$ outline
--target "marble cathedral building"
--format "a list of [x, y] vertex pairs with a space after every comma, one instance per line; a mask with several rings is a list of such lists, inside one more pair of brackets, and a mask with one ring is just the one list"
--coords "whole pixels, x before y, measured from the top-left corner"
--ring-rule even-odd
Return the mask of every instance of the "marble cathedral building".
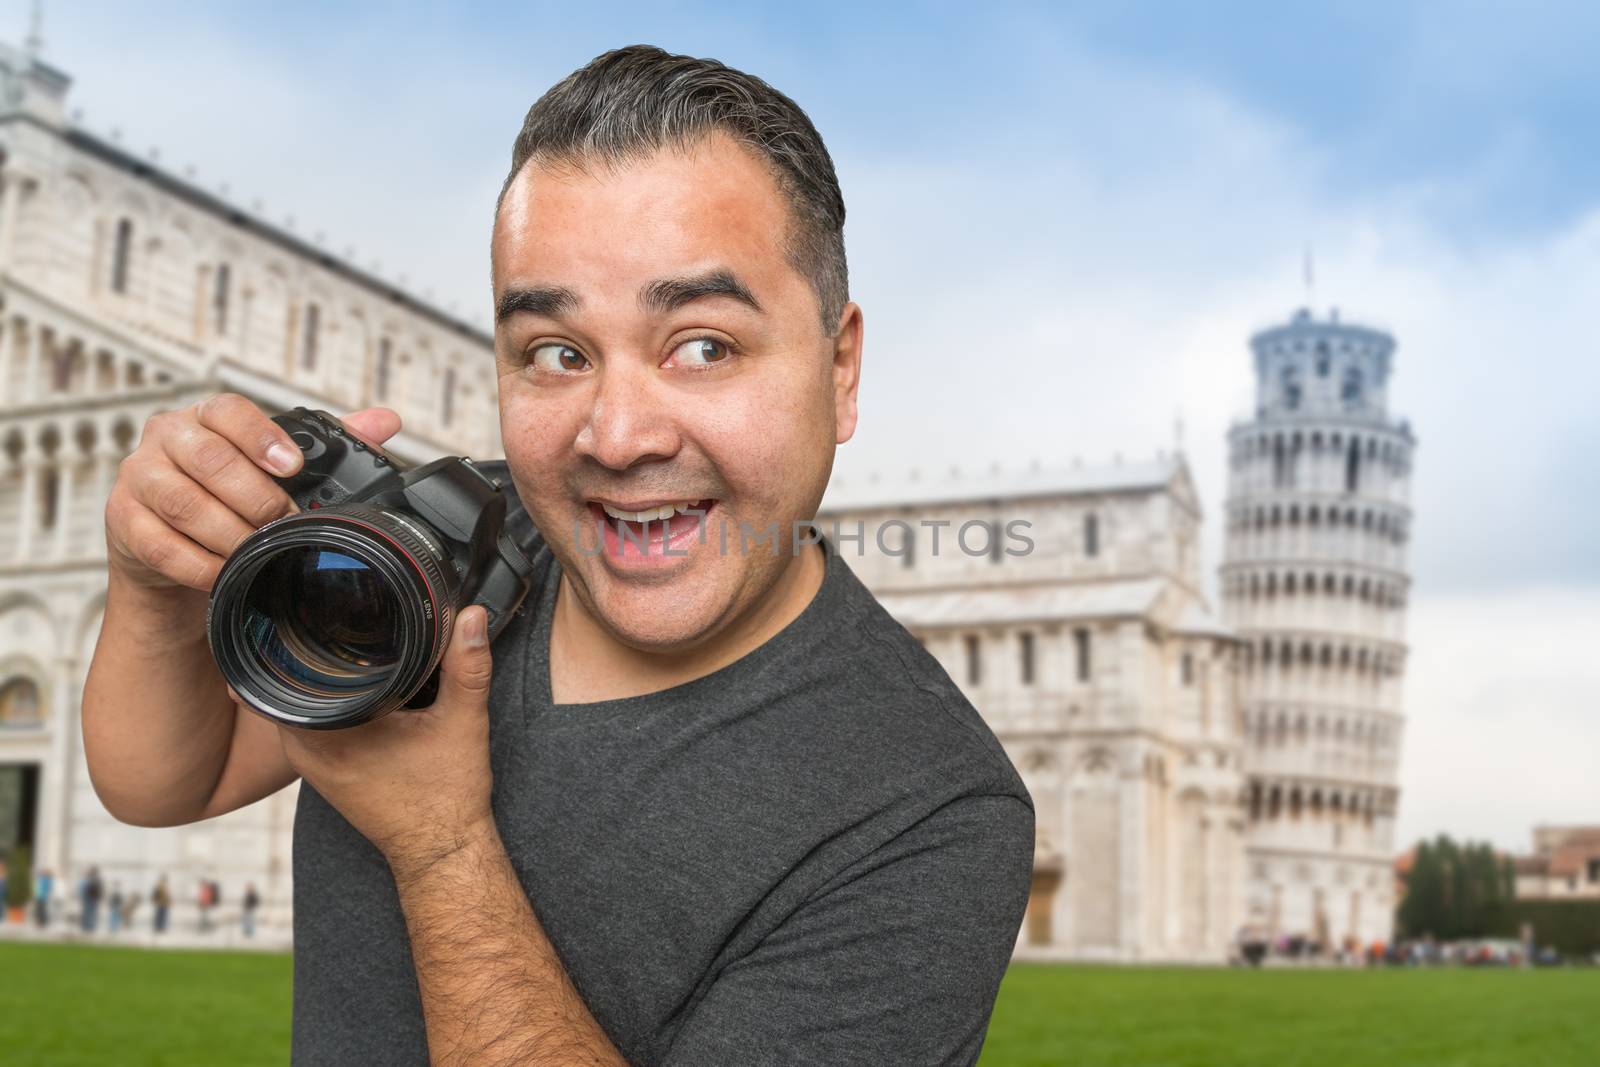
[[1254, 418], [1234, 424], [1229, 435], [1230, 490], [1226, 505], [1226, 550], [1219, 583], [1226, 620], [1240, 635], [1241, 697], [1248, 779], [1247, 922], [1272, 938], [1297, 935], [1331, 945], [1390, 940], [1395, 901], [1391, 874], [1401, 732], [1406, 608], [1409, 597], [1410, 480], [1416, 440], [1407, 422], [1389, 415], [1386, 396], [1396, 342], [1384, 332], [1301, 311], [1288, 322], [1253, 337], [1257, 402]]
[[1036, 839], [1032, 894], [1019, 938], [1018, 954], [1092, 959], [1223, 961], [1238, 931], [1243, 905], [1245, 827], [1243, 746], [1238, 722], [1233, 635], [1209, 611], [1201, 590], [1201, 508], [1182, 454], [1151, 463], [907, 480], [895, 486], [833, 482], [819, 522], [863, 581], [938, 660], [988, 722], [1023, 777], [1035, 803]]
[[184, 929], [200, 878], [220, 881], [226, 910], [252, 881], [263, 895], [262, 935], [287, 937], [294, 787], [239, 812], [188, 827], [143, 830], [118, 823], [101, 807], [88, 780], [78, 727], [80, 694], [99, 627], [106, 582], [103, 508], [109, 487], [149, 416], [225, 389], [242, 393], [271, 411], [303, 403], [338, 413], [380, 403], [401, 411], [407, 431], [389, 447], [412, 462], [450, 453], [500, 454], [491, 337], [341, 258], [78, 126], [66, 114], [69, 78], [27, 50], [0, 46], [0, 855], [26, 845], [36, 867], [49, 867], [65, 894], [92, 863], [123, 890], [147, 895], [161, 873], [178, 899], [172, 921]]

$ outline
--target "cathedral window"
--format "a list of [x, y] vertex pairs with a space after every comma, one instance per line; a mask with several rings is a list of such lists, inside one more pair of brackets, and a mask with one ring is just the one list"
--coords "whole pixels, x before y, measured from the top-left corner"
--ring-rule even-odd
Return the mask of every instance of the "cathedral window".
[[1088, 681], [1091, 676], [1091, 634], [1087, 628], [1075, 628], [1074, 633], [1074, 638], [1076, 658], [1076, 676], [1079, 681]]
[[52, 465], [43, 470], [39, 483], [40, 527], [45, 530], [52, 530], [57, 523], [57, 503], [59, 484], [59, 474], [57, 468]]
[[1099, 547], [1099, 532], [1097, 515], [1090, 513], [1084, 518], [1084, 538], [1085, 554], [1090, 557], [1097, 556]]
[[1292, 410], [1298, 408], [1301, 398], [1301, 389], [1297, 369], [1292, 367], [1285, 367], [1282, 373], [1282, 389], [1285, 407]]
[[1347, 406], [1355, 406], [1360, 404], [1362, 398], [1363, 382], [1363, 376], [1359, 367], [1347, 367], [1343, 377], [1342, 388], [1342, 399]]
[[1329, 374], [1331, 359], [1327, 340], [1320, 340], [1316, 346], [1316, 372], [1319, 377], [1325, 377]]
[[966, 669], [968, 685], [978, 685], [981, 680], [981, 669], [980, 642], [978, 637], [974, 635], [968, 635], [965, 639]]
[[1192, 653], [1186, 652], [1182, 654], [1181, 663], [1181, 681], [1184, 686], [1190, 686], [1193, 684], [1194, 664]]
[[453, 416], [454, 398], [456, 386], [456, 376], [454, 367], [447, 367], [444, 373], [441, 417], [443, 424], [447, 427], [451, 425]]
[[320, 308], [316, 303], [307, 303], [305, 310], [301, 355], [301, 367], [306, 370], [315, 370], [317, 360]]
[[230, 268], [228, 264], [223, 263], [218, 265], [214, 281], [212, 300], [212, 305], [214, 328], [218, 336], [226, 335], [230, 282]]
[[35, 682], [26, 678], [12, 678], [0, 687], [0, 727], [38, 725], [43, 719], [39, 688]]
[[1024, 632], [1019, 635], [1019, 666], [1022, 685], [1033, 685], [1035, 678], [1035, 642], [1033, 632]]
[[375, 371], [374, 388], [375, 398], [380, 401], [387, 399], [390, 389], [392, 354], [392, 348], [390, 340], [386, 337], [382, 337], [379, 341]]
[[1357, 492], [1359, 484], [1360, 451], [1358, 442], [1352, 438], [1349, 447], [1346, 466], [1346, 492]]
[[131, 250], [133, 227], [132, 221], [127, 218], [120, 218], [116, 226], [110, 284], [113, 292], [126, 294], [129, 277], [129, 262]]

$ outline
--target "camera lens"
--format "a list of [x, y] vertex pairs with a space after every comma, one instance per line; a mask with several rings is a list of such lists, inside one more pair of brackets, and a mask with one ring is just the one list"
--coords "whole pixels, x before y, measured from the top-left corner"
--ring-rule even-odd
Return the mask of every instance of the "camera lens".
[[272, 558], [251, 585], [246, 597], [245, 626], [283, 680], [335, 695], [377, 684], [397, 666], [403, 641], [395, 626], [400, 613], [394, 589], [374, 568], [352, 554], [314, 546], [291, 548]]
[[448, 641], [457, 590], [456, 574], [436, 534], [417, 518], [370, 505], [351, 505], [299, 513], [263, 528], [242, 544], [224, 566], [213, 591], [207, 630], [219, 668], [240, 698], [267, 716], [300, 726], [338, 728], [365, 722], [405, 704], [431, 676]]

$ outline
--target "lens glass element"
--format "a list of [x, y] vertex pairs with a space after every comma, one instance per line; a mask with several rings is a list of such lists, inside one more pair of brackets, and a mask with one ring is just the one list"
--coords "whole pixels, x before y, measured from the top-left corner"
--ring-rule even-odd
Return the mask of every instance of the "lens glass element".
[[286, 683], [329, 695], [367, 689], [385, 682], [399, 661], [402, 647], [396, 591], [378, 571], [357, 556], [303, 543], [283, 551], [268, 562], [250, 585], [244, 611], [245, 629], [262, 660]]

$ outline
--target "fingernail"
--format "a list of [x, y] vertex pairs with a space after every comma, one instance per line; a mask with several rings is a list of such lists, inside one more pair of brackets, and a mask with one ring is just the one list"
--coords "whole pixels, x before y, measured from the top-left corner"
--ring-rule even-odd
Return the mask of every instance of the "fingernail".
[[299, 456], [296, 451], [281, 443], [274, 443], [267, 449], [266, 456], [269, 465], [275, 470], [282, 474], [290, 474], [298, 464]]
[[481, 647], [487, 643], [487, 618], [485, 610], [479, 608], [468, 612], [462, 622], [462, 630], [464, 642], [470, 647]]

